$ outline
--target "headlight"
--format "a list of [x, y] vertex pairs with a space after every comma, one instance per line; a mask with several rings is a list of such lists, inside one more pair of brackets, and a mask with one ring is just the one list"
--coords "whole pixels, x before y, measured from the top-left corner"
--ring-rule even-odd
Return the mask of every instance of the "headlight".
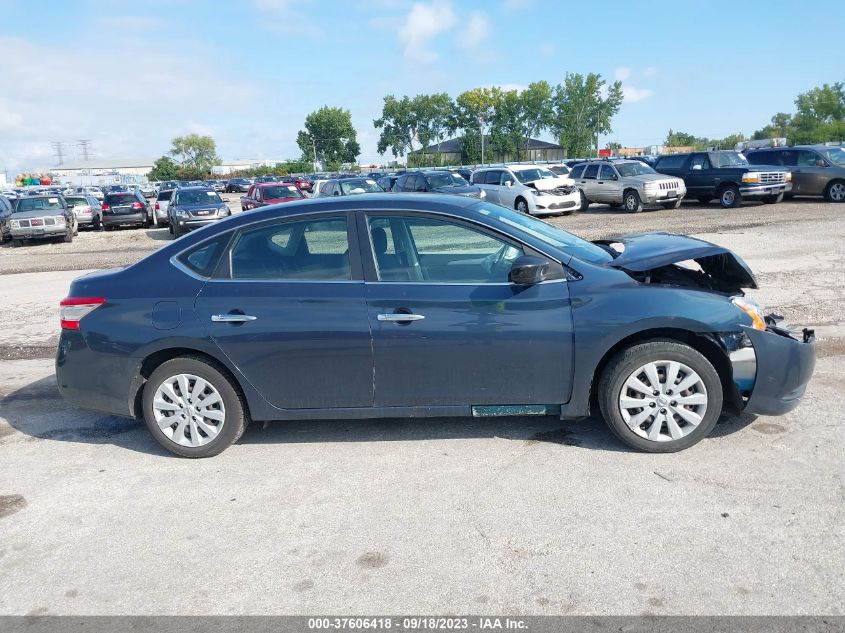
[[17, 220], [11, 220], [11, 228], [20, 228], [20, 222]]
[[742, 183], [755, 183], [759, 182], [760, 178], [759, 173], [755, 172], [746, 172], [742, 177]]
[[175, 210], [175, 215], [180, 218], [186, 218], [189, 216], [188, 215], [187, 211], [179, 209]]
[[762, 312], [761, 307], [755, 302], [747, 298], [739, 297], [731, 297], [731, 302], [750, 317], [752, 321], [752, 327], [757, 330], [766, 330], [766, 325]]
[[792, 174], [791, 172], [787, 172], [785, 175], [785, 181], [787, 182], [791, 182], [792, 180]]
[[64, 216], [57, 216], [56, 219], [56, 223], [59, 224], [65, 224], [66, 220]]
[[652, 182], [646, 182], [644, 185], [644, 190], [649, 191], [656, 190], [658, 186], [658, 183]]

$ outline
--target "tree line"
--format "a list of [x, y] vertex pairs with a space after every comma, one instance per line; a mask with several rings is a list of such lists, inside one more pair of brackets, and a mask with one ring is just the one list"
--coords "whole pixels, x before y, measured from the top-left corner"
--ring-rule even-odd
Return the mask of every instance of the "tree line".
[[562, 83], [553, 86], [545, 81], [533, 82], [523, 90], [481, 87], [463, 92], [453, 99], [446, 93], [396, 97], [392, 95], [384, 96], [381, 116], [372, 123], [380, 132], [377, 148], [381, 155], [389, 150], [394, 157], [414, 156], [414, 152], [434, 146], [436, 155], [440, 153], [436, 146], [449, 137], [459, 134], [462, 163], [477, 163], [482, 161], [482, 137], [489, 151], [521, 157], [527, 154], [529, 141], [545, 132], [551, 133], [559, 142], [567, 156], [587, 156], [597, 148], [597, 136], [612, 131], [611, 121], [620, 108], [623, 97], [621, 82], [617, 81], [608, 86], [598, 73], [584, 75], [567, 73]]

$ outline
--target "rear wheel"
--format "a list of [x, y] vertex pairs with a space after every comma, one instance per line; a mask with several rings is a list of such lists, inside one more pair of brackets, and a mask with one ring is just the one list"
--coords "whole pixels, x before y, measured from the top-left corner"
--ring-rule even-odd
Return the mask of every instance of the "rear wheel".
[[157, 442], [172, 453], [186, 457], [199, 458], [217, 455], [239, 439], [246, 428], [247, 422], [245, 403], [237, 388], [218, 364], [196, 357], [181, 357], [165, 362], [154, 371], [145, 385], [143, 396], [143, 415], [149, 430]]
[[102, 230], [102, 227], [101, 223], [100, 218], [95, 216], [93, 220], [92, 226], [93, 230], [98, 231]]
[[826, 199], [831, 202], [836, 202], [838, 203], [845, 202], [845, 181], [839, 180], [835, 180], [828, 184], [824, 194]]
[[74, 235], [73, 230], [69, 228], [66, 233], [63, 239], [64, 243], [70, 243], [73, 241], [73, 237]]
[[766, 196], [762, 199], [765, 204], [773, 204], [781, 202], [784, 197], [784, 193], [779, 193], [781, 194]]
[[590, 205], [590, 201], [588, 200], [583, 191], [581, 189], [580, 194], [581, 205], [580, 210], [582, 212], [587, 211]]
[[736, 185], [728, 185], [722, 189], [719, 198], [720, 203], [723, 208], [734, 208], [740, 206], [742, 199], [739, 189]]
[[624, 205], [627, 212], [634, 213], [639, 213], [644, 209], [638, 192], [634, 190], [630, 190], [624, 193]]
[[707, 436], [715, 425], [721, 412], [723, 397], [721, 381], [713, 365], [699, 352], [684, 344], [674, 341], [660, 340], [638, 344], [620, 352], [611, 360], [603, 373], [599, 386], [598, 399], [603, 416], [615, 435], [631, 447], [648, 452], [674, 452], [691, 446]]

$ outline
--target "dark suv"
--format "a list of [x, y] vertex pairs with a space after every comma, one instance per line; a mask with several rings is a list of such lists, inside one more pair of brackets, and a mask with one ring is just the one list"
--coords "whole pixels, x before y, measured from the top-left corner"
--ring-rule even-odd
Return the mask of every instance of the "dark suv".
[[411, 192], [444, 193], [479, 198], [486, 197], [479, 186], [469, 184], [462, 176], [446, 171], [433, 171], [409, 172], [404, 174], [397, 179], [392, 188], [392, 192]]
[[130, 192], [124, 191], [122, 192], [110, 192], [105, 195], [101, 208], [101, 218], [103, 229], [109, 230], [122, 226], [134, 226], [149, 227], [151, 223], [150, 205], [140, 192], [136, 191]]
[[168, 224], [170, 233], [176, 238], [192, 230], [215, 222], [231, 215], [231, 211], [215, 190], [210, 187], [182, 187], [174, 191], [168, 206]]
[[792, 195], [823, 196], [830, 202], [845, 202], [845, 148], [833, 146], [816, 145], [809, 146], [781, 147], [749, 150], [744, 154], [752, 165], [770, 165], [789, 169], [792, 173]]

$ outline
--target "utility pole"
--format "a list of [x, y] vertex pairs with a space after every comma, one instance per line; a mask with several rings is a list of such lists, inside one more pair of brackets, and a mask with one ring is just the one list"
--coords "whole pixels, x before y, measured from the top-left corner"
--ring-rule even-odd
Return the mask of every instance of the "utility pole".
[[87, 162], [89, 159], [89, 153], [88, 148], [91, 142], [90, 139], [81, 139], [77, 141], [77, 145], [81, 148], [83, 155], [83, 160]]
[[55, 141], [51, 143], [51, 144], [56, 154], [58, 161], [58, 165], [62, 165], [64, 156], [63, 146], [63, 142], [59, 141]]
[[484, 156], [484, 139], [483, 128], [484, 118], [479, 115], [478, 120], [480, 134], [481, 148], [481, 161], [482, 167], [485, 163]]

